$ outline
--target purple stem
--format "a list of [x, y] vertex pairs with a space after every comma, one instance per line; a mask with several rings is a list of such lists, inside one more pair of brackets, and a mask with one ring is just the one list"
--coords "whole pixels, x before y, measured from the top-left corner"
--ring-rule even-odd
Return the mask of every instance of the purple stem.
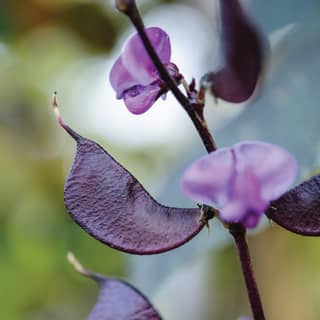
[[131, 0], [117, 0], [116, 2], [118, 10], [127, 15], [135, 27], [143, 43], [161, 78], [167, 85], [174, 95], [175, 97], [187, 113], [195, 126], [202, 140], [207, 151], [210, 152], [215, 151], [217, 148], [216, 144], [210, 132], [203, 116], [203, 104], [191, 102], [180, 90], [170, 75], [158, 56], [149, 40], [144, 28], [144, 24], [135, 2]]
[[229, 233], [233, 236], [237, 249], [241, 264], [242, 270], [246, 285], [248, 295], [252, 312], [255, 320], [265, 320], [265, 318], [262, 304], [258, 289], [255, 278], [246, 237], [246, 229], [242, 225], [236, 224], [231, 224], [229, 227]]
[[[203, 111], [204, 105], [199, 103], [195, 103], [187, 98], [179, 89], [175, 82], [171, 77], [159, 58], [152, 46], [144, 30], [144, 23], [134, 0], [117, 0], [116, 2], [118, 10], [127, 15], [135, 27], [140, 36], [143, 43], [161, 78], [167, 85], [181, 105], [185, 110], [194, 124], [208, 153], [215, 151], [217, 148], [216, 144], [208, 128], [205, 120], [203, 116]], [[246, 240], [246, 231], [243, 226], [236, 224], [229, 224], [229, 230], [234, 238], [241, 264], [242, 269], [246, 284], [248, 294], [253, 315], [255, 320], [264, 320], [265, 318], [259, 293], [255, 279], [248, 247]]]

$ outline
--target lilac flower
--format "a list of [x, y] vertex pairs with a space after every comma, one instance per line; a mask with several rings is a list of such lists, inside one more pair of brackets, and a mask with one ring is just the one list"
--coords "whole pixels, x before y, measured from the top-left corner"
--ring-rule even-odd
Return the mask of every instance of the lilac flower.
[[[121, 56], [117, 59], [112, 68], [110, 74], [110, 81], [113, 88], [116, 92], [117, 99], [123, 99], [129, 111], [135, 114], [140, 114], [146, 112], [153, 104], [161, 94], [165, 93], [166, 87], [165, 83], [161, 80], [155, 67], [144, 47], [138, 34], [134, 33], [127, 41], [123, 48]], [[170, 63], [171, 50], [170, 41], [167, 33], [157, 27], [145, 28], [145, 30], [153, 46], [161, 61], [167, 68], [169, 72], [174, 78], [178, 79], [179, 75], [177, 67], [172, 63]]]
[[220, 210], [220, 218], [227, 223], [240, 223], [249, 228], [253, 228], [257, 225], [262, 214], [266, 209], [271, 201], [276, 199], [282, 195], [293, 182], [296, 175], [297, 167], [295, 159], [286, 151], [278, 146], [272, 144], [255, 141], [249, 141], [237, 144], [230, 148], [224, 148], [205, 156], [191, 164], [182, 177], [182, 189], [189, 197], [196, 201], [210, 205], [217, 205]]

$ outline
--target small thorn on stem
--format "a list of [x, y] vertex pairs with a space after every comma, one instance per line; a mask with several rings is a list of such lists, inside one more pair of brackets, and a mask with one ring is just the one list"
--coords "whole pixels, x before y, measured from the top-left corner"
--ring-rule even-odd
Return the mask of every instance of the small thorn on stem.
[[187, 94], [191, 93], [190, 92], [190, 89], [188, 84], [184, 77], [182, 77], [181, 80], [180, 80]]
[[196, 83], [194, 77], [192, 80], [189, 85], [188, 83], [182, 75], [181, 76], [180, 83], [182, 84], [191, 104], [197, 104], [197, 105], [202, 107], [203, 109], [203, 105], [198, 104], [198, 100], [197, 99], [198, 93], [196, 89], [195, 88]]
[[211, 74], [209, 73], [208, 73], [203, 76], [202, 77], [200, 80], [200, 86], [205, 90], [207, 90], [212, 84], [212, 82], [210, 78]]
[[[207, 90], [211, 87], [212, 87], [211, 73], [206, 73], [200, 80], [200, 86], [198, 96], [198, 101], [204, 103], [205, 101], [205, 95]], [[218, 104], [218, 100], [217, 97], [211, 89], [214, 101], [215, 104]]]

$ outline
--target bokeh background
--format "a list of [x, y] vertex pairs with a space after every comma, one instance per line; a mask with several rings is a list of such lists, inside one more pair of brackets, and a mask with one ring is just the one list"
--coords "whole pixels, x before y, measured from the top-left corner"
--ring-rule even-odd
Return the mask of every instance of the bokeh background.
[[[113, 0], [1, 0], [0, 7], [0, 315], [2, 320], [84, 319], [96, 301], [98, 290], [95, 284], [77, 274], [66, 261], [66, 254], [70, 249], [89, 268], [98, 272], [127, 279], [148, 295], [166, 320], [229, 320], [250, 313], [238, 262], [230, 237], [217, 222], [213, 221], [210, 235], [205, 231], [185, 246], [166, 254], [148, 257], [135, 257], [120, 253], [101, 244], [84, 233], [67, 215], [63, 202], [63, 185], [75, 151], [75, 144], [56, 124], [50, 105], [51, 94], [57, 89], [61, 112], [68, 124], [82, 134], [98, 141], [142, 182], [155, 198], [165, 204], [185, 206], [192, 204], [179, 191], [179, 177], [185, 166], [205, 152], [188, 118], [169, 93], [166, 101], [158, 101], [150, 111], [140, 117], [129, 114], [122, 102], [117, 101], [108, 81], [108, 73], [126, 38], [133, 30], [126, 18], [115, 11]], [[298, 182], [320, 171], [320, 93], [319, 86], [320, 64], [320, 2], [316, 0], [248, 0], [242, 2], [272, 46], [259, 94], [246, 105], [215, 104], [210, 96], [207, 100], [207, 116], [219, 146], [230, 145], [245, 139], [260, 139], [282, 145], [295, 155], [300, 165]], [[257, 277], [268, 319], [320, 319], [320, 239], [298, 237], [265, 220], [249, 239]], [[160, 26], [168, 32], [172, 43], [173, 59], [188, 80], [197, 79], [207, 71], [218, 67], [221, 61], [218, 38], [217, 0], [139, 1], [147, 25]]]

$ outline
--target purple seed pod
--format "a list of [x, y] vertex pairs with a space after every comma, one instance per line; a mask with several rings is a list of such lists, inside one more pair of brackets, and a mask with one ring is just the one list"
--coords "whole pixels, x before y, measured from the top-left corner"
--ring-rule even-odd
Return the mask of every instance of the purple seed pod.
[[222, 53], [224, 61], [224, 65], [219, 71], [208, 74], [207, 79], [211, 87], [212, 94], [217, 97], [229, 102], [238, 103], [245, 101], [252, 95], [256, 87], [263, 68], [264, 57], [263, 42], [259, 32], [244, 11], [241, 6], [238, 0], [220, 0], [220, 11], [221, 39]]
[[299, 185], [286, 193], [276, 201], [272, 202], [266, 213], [267, 216], [275, 222], [288, 230], [298, 234], [310, 236], [320, 236], [320, 175], [317, 175]]
[[137, 179], [115, 160], [98, 144], [81, 136], [64, 123], [61, 118], [58, 110], [55, 95], [52, 101], [58, 122], [77, 143], [77, 151], [73, 165], [65, 184], [64, 197], [65, 205], [72, 218], [88, 233], [96, 239], [115, 249], [134, 254], [152, 254], [164, 252], [180, 246], [198, 234], [206, 222], [201, 219], [201, 211], [196, 208], [175, 208], [164, 206], [155, 201], [137, 180]]
[[76, 270], [83, 275], [90, 278], [98, 283], [100, 290], [98, 301], [88, 316], [86, 320], [161, 320], [162, 318], [145, 296], [135, 288], [128, 283], [122, 280], [112, 278], [108, 278], [85, 269], [79, 262], [72, 253], [68, 253], [68, 261], [73, 265]]

